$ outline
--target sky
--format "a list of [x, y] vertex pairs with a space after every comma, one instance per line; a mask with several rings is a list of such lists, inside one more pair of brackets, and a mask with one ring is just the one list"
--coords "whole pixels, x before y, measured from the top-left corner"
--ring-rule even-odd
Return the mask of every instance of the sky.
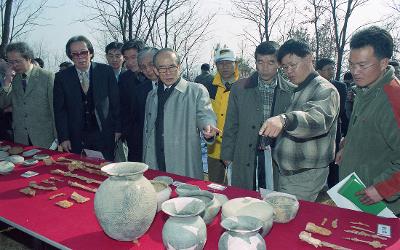
[[[65, 45], [68, 39], [73, 36], [82, 34], [86, 36], [91, 40], [95, 47], [95, 61], [105, 62], [103, 48], [98, 47], [99, 43], [97, 41], [98, 35], [95, 34], [88, 23], [77, 22], [80, 18], [88, 16], [90, 13], [87, 8], [83, 7], [80, 0], [49, 0], [50, 7], [45, 10], [42, 15], [44, 19], [45, 26], [36, 27], [34, 31], [29, 34], [26, 39], [35, 48], [41, 46], [47, 51], [42, 55], [48, 55], [52, 57], [52, 61], [62, 60], [66, 60], [65, 52]], [[200, 8], [200, 14], [206, 14], [210, 11], [216, 11], [217, 14], [210, 28], [210, 39], [200, 47], [202, 51], [198, 60], [199, 65], [203, 62], [211, 62], [211, 52], [213, 47], [218, 43], [225, 44], [236, 51], [237, 57], [241, 47], [242, 39], [243, 29], [251, 29], [253, 26], [247, 24], [242, 20], [235, 18], [230, 15], [234, 10], [230, 0], [200, 0], [199, 4]], [[357, 27], [367, 22], [378, 19], [388, 14], [387, 0], [371, 0], [362, 8], [356, 10], [351, 19], [350, 33]], [[245, 56], [251, 57], [254, 49], [249, 45]], [[297, 4], [299, 1], [293, 0], [293, 4]], [[95, 25], [92, 22], [91, 26]]]

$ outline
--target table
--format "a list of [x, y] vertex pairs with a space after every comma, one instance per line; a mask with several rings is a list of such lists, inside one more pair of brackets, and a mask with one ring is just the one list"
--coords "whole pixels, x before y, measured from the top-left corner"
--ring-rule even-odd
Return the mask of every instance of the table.
[[[54, 175], [50, 174], [50, 170], [58, 168], [65, 171], [67, 166], [54, 164], [47, 167], [42, 161], [34, 166], [28, 167], [18, 165], [10, 175], [0, 176], [0, 220], [26, 233], [59, 249], [163, 249], [161, 234], [163, 225], [169, 217], [161, 211], [157, 214], [149, 230], [139, 239], [138, 243], [116, 241], [105, 235], [95, 217], [93, 203], [94, 193], [87, 192], [70, 187], [64, 182], [57, 183], [58, 191], [37, 191], [36, 197], [28, 197], [19, 192], [19, 189], [26, 187], [30, 181], [39, 182]], [[400, 219], [387, 219], [360, 212], [304, 201], [300, 201], [300, 208], [295, 219], [287, 224], [274, 224], [270, 232], [265, 238], [267, 249], [313, 249], [315, 248], [299, 240], [298, 235], [309, 221], [319, 225], [324, 218], [328, 218], [327, 229], [332, 219], [338, 219], [338, 229], [333, 229], [333, 234], [329, 237], [314, 235], [316, 238], [353, 249], [373, 249], [367, 245], [345, 240], [342, 237], [356, 237], [362, 239], [372, 240], [372, 239], [343, 232], [344, 229], [349, 229], [350, 221], [359, 221], [371, 225], [373, 231], [378, 224], [391, 225], [392, 237], [385, 241], [379, 240], [388, 245], [388, 249], [400, 249]], [[73, 190], [92, 199], [88, 202], [81, 204], [76, 203], [66, 210], [53, 204], [66, 197], [59, 197], [53, 200], [47, 199], [53, 194], [63, 192], [69, 197]], [[219, 238], [223, 232], [220, 224], [220, 215], [207, 227], [207, 242], [204, 249], [217, 249]], [[145, 175], [149, 180], [159, 175], [169, 175], [175, 180], [196, 185], [203, 189], [207, 189], [208, 182], [152, 170], [148, 170]], [[227, 195], [230, 199], [247, 196], [259, 198], [259, 193], [228, 186], [226, 190], [219, 192]], [[77, 159], [81, 159], [79, 155], [46, 150], [42, 149], [42, 153], [47, 153], [55, 159], [62, 156]], [[27, 179], [19, 176], [27, 170], [32, 170], [41, 174]], [[100, 180], [105, 180], [102, 176], [90, 174], [76, 169], [77, 174]], [[82, 158], [83, 160], [98, 163], [98, 161]], [[65, 180], [74, 180], [67, 177], [59, 177]], [[36, 147], [24, 147], [25, 151]], [[96, 188], [96, 184], [84, 184]], [[4, 142], [3, 145], [12, 143]]]

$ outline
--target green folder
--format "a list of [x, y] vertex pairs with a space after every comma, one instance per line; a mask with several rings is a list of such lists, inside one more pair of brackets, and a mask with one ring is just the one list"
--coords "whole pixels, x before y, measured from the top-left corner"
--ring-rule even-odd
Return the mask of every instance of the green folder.
[[362, 190], [366, 188], [364, 184], [353, 174], [352, 174], [347, 181], [337, 192], [346, 198], [358, 207], [362, 211], [372, 214], [377, 215], [384, 209], [386, 208], [386, 207], [385, 203], [381, 201], [371, 205], [366, 205], [360, 202], [359, 200], [359, 196], [356, 196], [355, 193]]

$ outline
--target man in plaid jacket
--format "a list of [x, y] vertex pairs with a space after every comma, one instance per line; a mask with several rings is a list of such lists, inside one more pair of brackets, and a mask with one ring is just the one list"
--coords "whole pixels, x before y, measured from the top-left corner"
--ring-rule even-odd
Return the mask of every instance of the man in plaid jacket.
[[339, 94], [331, 83], [316, 72], [313, 66], [313, 57], [309, 45], [301, 41], [291, 39], [284, 43], [278, 51], [278, 61], [291, 82], [297, 86], [294, 92], [291, 103], [284, 114], [272, 117], [266, 120], [260, 130], [260, 135], [277, 138], [275, 147], [273, 151], [273, 159], [279, 170], [279, 176], [278, 191], [296, 195], [299, 200], [315, 201], [319, 193], [325, 185], [329, 171], [328, 165], [334, 159], [335, 149], [336, 126], [339, 112]]

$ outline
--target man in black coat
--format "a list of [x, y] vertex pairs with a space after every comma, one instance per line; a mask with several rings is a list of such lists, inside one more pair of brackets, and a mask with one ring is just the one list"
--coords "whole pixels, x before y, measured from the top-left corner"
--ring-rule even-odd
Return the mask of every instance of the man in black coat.
[[143, 130], [145, 114], [145, 108], [147, 96], [149, 92], [153, 89], [157, 88], [158, 78], [154, 71], [153, 57], [159, 50], [155, 48], [147, 47], [140, 51], [137, 58], [140, 71], [146, 78], [143, 82], [134, 88], [133, 95], [131, 101], [131, 111], [132, 123], [128, 125], [129, 138], [127, 138], [128, 144], [128, 160], [133, 161], [142, 162], [143, 148]]
[[[349, 120], [347, 116], [346, 111], [345, 105], [347, 96], [347, 89], [346, 84], [338, 81], [334, 80], [335, 68], [335, 63], [332, 59], [326, 58], [321, 58], [316, 62], [316, 66], [315, 68], [321, 76], [330, 81], [335, 87], [339, 93], [340, 99], [340, 106], [339, 117], [337, 126], [336, 143], [336, 153], [339, 149], [339, 145], [341, 138], [346, 135], [349, 122]], [[332, 187], [339, 182], [339, 170], [338, 165], [333, 162], [329, 166], [329, 173], [327, 183], [328, 181], [328, 187]]]
[[61, 146], [64, 151], [80, 154], [83, 149], [88, 149], [100, 151], [107, 160], [113, 160], [115, 142], [120, 135], [119, 98], [118, 87], [114, 73], [111, 67], [104, 64], [92, 62], [94, 51], [91, 43], [85, 36], [74, 36], [66, 43], [66, 54], [73, 61], [74, 66], [61, 71], [56, 74], [54, 82], [54, 108], [55, 122], [59, 141]]

